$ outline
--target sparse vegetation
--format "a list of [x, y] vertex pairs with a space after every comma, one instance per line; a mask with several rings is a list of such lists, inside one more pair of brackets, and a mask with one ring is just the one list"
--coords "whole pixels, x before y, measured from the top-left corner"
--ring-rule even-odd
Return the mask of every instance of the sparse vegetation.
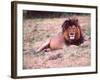
[[[44, 68], [48, 68], [63, 67], [67, 67], [84, 66], [89, 66], [91, 62], [90, 63], [91, 59], [90, 57], [91, 53], [90, 42], [91, 44], [90, 35], [91, 34], [90, 27], [90, 16], [85, 14], [85, 15], [78, 14], [77, 17], [79, 20], [83, 34], [84, 33], [85, 36], [89, 37], [85, 42], [78, 46], [72, 45], [69, 46], [65, 45], [66, 46], [62, 49], [58, 50], [53, 50], [48, 52], [42, 51], [38, 53], [36, 51], [37, 48], [48, 39], [49, 39], [54, 36], [60, 33], [61, 33], [62, 29], [61, 26], [64, 21], [65, 21], [68, 16], [72, 16], [74, 14], [70, 15], [64, 13], [64, 15], [58, 15], [54, 18], [55, 13], [53, 16], [54, 17], [49, 17], [49, 18], [46, 16], [42, 18], [36, 18], [36, 16], [31, 18], [24, 18], [23, 23], [24, 33], [23, 31], [24, 39], [23, 37], [24, 42], [23, 53], [24, 58], [23, 63], [23, 68], [26, 69], [30, 69], [35, 68], [33, 69]], [[51, 16], [50, 13], [49, 15]], [[65, 17], [62, 17], [63, 16]]]

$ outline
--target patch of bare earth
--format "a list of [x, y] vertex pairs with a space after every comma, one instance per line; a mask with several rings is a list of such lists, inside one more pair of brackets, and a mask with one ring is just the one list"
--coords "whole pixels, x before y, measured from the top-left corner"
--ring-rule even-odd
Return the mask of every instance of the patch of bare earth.
[[61, 28], [62, 23], [64, 22], [65, 18], [59, 18], [55, 19], [57, 18], [51, 19], [42, 19], [44, 20], [38, 19], [36, 20], [32, 19], [24, 20], [23, 25], [24, 23], [24, 31], [23, 35], [24, 33], [23, 55], [23, 68], [26, 69], [32, 69], [36, 68], [34, 69], [43, 68], [54, 68], [58, 67], [56, 68], [67, 67], [73, 67], [86, 66], [90, 66], [91, 60], [91, 53], [90, 42], [91, 44], [90, 36], [84, 33], [88, 31], [88, 27], [90, 27], [89, 20], [90, 22], [90, 17], [88, 16], [79, 16], [78, 18], [80, 22], [81, 28], [83, 32], [85, 35], [86, 41], [80, 45], [79, 46], [71, 45], [70, 46], [66, 45], [65, 45], [63, 49], [49, 51], [49, 52], [42, 51], [38, 53], [36, 53], [36, 49], [43, 43], [48, 39], [60, 33], [62, 29]]

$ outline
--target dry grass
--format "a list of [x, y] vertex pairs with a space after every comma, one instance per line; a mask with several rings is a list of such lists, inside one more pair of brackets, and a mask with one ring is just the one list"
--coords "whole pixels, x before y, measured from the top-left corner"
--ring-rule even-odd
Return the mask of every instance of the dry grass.
[[91, 62], [90, 62], [91, 60], [90, 55], [91, 57], [90, 42], [91, 44], [90, 35], [90, 16], [78, 16], [79, 21], [81, 26], [82, 31], [87, 39], [87, 41], [86, 41], [80, 45], [79, 46], [71, 45], [69, 46], [65, 45], [63, 49], [57, 50], [55, 50], [47, 52], [42, 51], [38, 53], [36, 53], [36, 49], [43, 43], [48, 39], [60, 33], [61, 33], [62, 29], [61, 31], [61, 26], [64, 21], [67, 18], [53, 18], [51, 19], [49, 18], [45, 19], [47, 18], [42, 19], [38, 18], [40, 19], [25, 19], [23, 23], [24, 25], [24, 40], [23, 57], [24, 55], [23, 67], [24, 69], [41, 68], [47, 68], [64, 67], [70, 67], [85, 66], [89, 66]]

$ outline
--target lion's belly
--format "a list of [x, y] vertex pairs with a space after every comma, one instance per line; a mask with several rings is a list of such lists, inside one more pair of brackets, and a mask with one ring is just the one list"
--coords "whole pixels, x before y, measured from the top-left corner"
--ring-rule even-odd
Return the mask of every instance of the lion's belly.
[[63, 48], [64, 39], [62, 35], [58, 35], [60, 36], [57, 36], [51, 39], [50, 44], [50, 48], [53, 49], [59, 49]]

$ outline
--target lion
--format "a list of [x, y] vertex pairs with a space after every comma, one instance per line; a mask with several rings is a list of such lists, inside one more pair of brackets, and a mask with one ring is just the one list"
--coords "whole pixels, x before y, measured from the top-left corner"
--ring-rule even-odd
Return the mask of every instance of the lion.
[[43, 50], [48, 50], [48, 49], [52, 50], [61, 49], [63, 48], [64, 44], [69, 45], [77, 45], [77, 46], [81, 44], [81, 42], [82, 44], [84, 40], [81, 29], [78, 19], [67, 19], [67, 21], [66, 19], [62, 25], [62, 33], [48, 40], [42, 45], [37, 49], [37, 52], [39, 52]]

